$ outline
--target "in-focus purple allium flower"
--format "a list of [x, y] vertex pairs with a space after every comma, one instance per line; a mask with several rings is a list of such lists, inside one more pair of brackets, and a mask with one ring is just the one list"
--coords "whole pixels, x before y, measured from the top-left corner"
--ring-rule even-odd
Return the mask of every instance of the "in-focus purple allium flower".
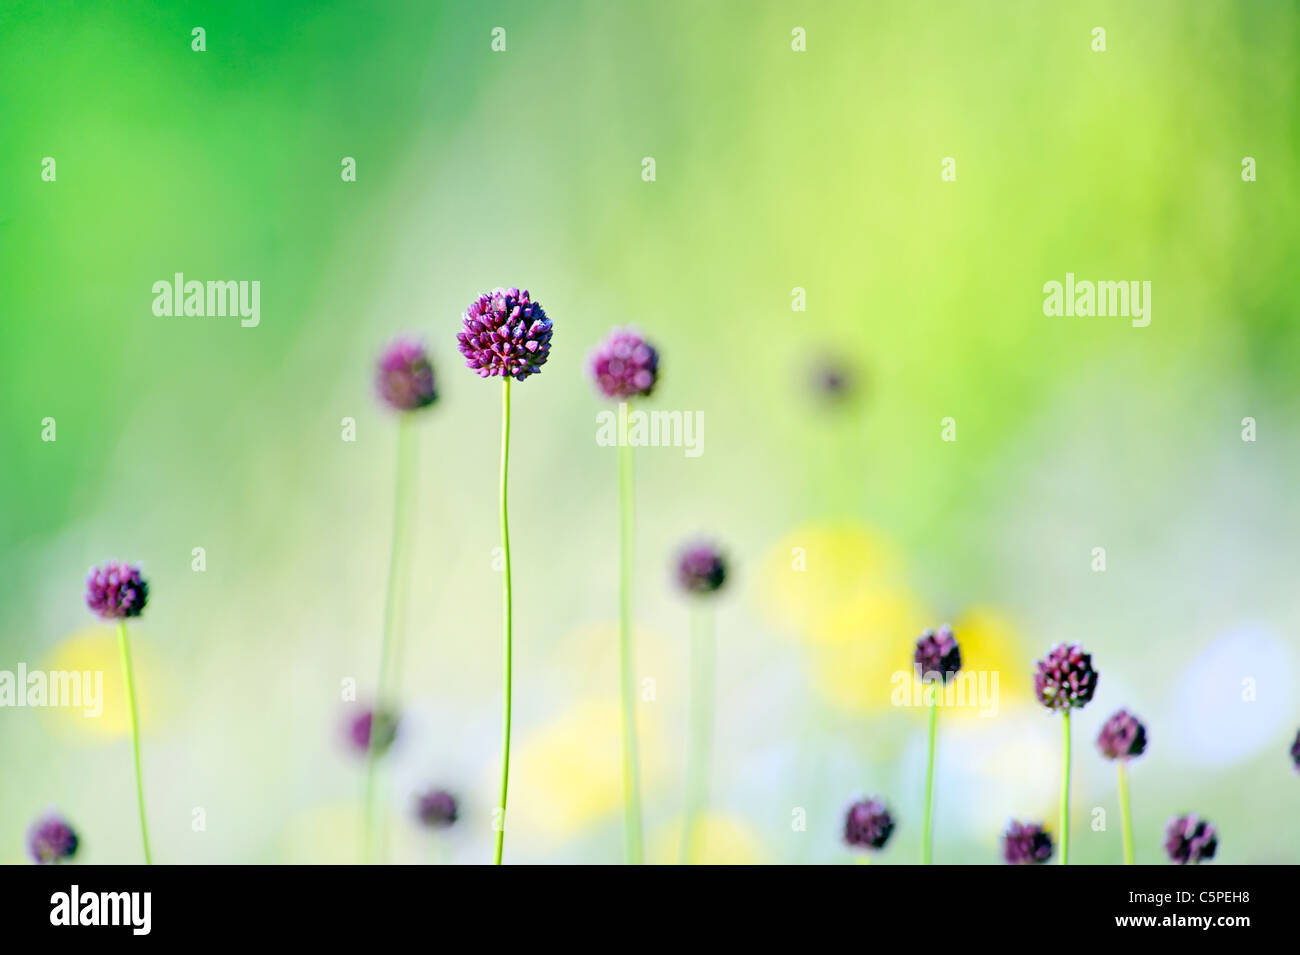
[[937, 674], [945, 683], [960, 670], [962, 664], [960, 650], [950, 625], [945, 624], [937, 630], [926, 630], [917, 641], [913, 662], [920, 668], [924, 680], [931, 681]]
[[30, 854], [37, 864], [56, 864], [72, 857], [76, 852], [78, 845], [78, 837], [65, 820], [56, 815], [50, 815], [35, 822], [28, 832], [28, 846]]
[[456, 799], [445, 790], [434, 789], [418, 796], [416, 810], [417, 817], [424, 825], [434, 828], [447, 828], [458, 820], [458, 805]]
[[1053, 646], [1046, 657], [1037, 662], [1037, 671], [1034, 678], [1035, 691], [1041, 703], [1050, 709], [1062, 711], [1085, 706], [1093, 697], [1099, 677], [1097, 671], [1093, 669], [1090, 655], [1077, 644], [1066, 645], [1059, 644]]
[[372, 726], [374, 726], [376, 755], [381, 755], [388, 750], [396, 738], [398, 723], [396, 714], [383, 711], [377, 712], [368, 708], [349, 718], [346, 728], [348, 740], [352, 748], [362, 755], [370, 750]]
[[419, 342], [403, 339], [399, 339], [390, 344], [378, 361], [376, 379], [377, 392], [385, 402], [398, 411], [411, 411], [431, 405], [437, 398], [433, 369], [426, 350]]
[[677, 582], [682, 589], [690, 593], [707, 594], [715, 592], [723, 586], [726, 578], [726, 565], [720, 550], [714, 545], [707, 543], [697, 543], [688, 546], [680, 553], [676, 570]]
[[1217, 831], [1213, 825], [1193, 813], [1173, 818], [1167, 826], [1165, 848], [1171, 860], [1178, 865], [1195, 864], [1214, 858], [1217, 848]]
[[884, 803], [879, 799], [872, 797], [855, 802], [849, 808], [846, 814], [844, 833], [844, 840], [848, 845], [871, 849], [880, 849], [884, 847], [895, 827], [894, 819]]
[[552, 335], [552, 324], [539, 303], [532, 302], [527, 290], [497, 288], [488, 294], [481, 295], [469, 305], [463, 316], [463, 330], [458, 333], [459, 350], [466, 359], [467, 366], [482, 377], [507, 376], [523, 381], [529, 375], [539, 373], [549, 354]]
[[98, 568], [92, 568], [87, 578], [85, 599], [87, 606], [99, 616], [106, 620], [140, 616], [147, 602], [149, 585], [142, 577], [138, 567], [121, 562], [111, 561]]
[[1051, 857], [1053, 852], [1053, 843], [1051, 837], [1039, 823], [1024, 823], [1012, 820], [1003, 836], [1003, 853], [1006, 863], [1016, 865], [1045, 864]]
[[1101, 728], [1097, 741], [1098, 747], [1103, 756], [1109, 759], [1126, 759], [1139, 756], [1145, 751], [1147, 740], [1145, 727], [1136, 717], [1122, 709], [1110, 717]]
[[590, 371], [596, 385], [606, 397], [621, 399], [650, 395], [658, 379], [659, 356], [657, 350], [632, 328], [621, 329], [615, 328], [590, 356]]
[[1300, 731], [1298, 731], [1296, 738], [1290, 749], [1290, 755], [1297, 771], [1300, 771]]

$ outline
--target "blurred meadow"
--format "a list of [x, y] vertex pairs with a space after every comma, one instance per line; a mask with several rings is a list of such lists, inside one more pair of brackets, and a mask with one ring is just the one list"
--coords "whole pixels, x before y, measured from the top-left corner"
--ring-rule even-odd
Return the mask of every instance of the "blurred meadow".
[[[618, 862], [622, 857], [616, 626], [618, 522], [614, 448], [599, 446], [587, 355], [612, 325], [636, 324], [662, 352], [662, 381], [645, 408], [703, 412], [703, 452], [637, 450], [636, 675], [654, 694], [639, 703], [648, 861], [675, 862], [682, 818], [689, 604], [672, 586], [672, 555], [699, 534], [723, 543], [733, 571], [718, 604], [717, 718], [703, 861], [839, 863], [855, 859], [841, 841], [844, 807], [865, 793], [885, 797], [899, 824], [879, 863], [917, 861], [925, 766], [925, 710], [891, 705], [891, 683], [924, 628], [952, 622], [969, 668], [999, 673], [998, 712], [944, 711], [939, 747], [935, 861], [993, 864], [1009, 817], [1056, 822], [1060, 725], [1033, 700], [1032, 665], [1057, 640], [1083, 642], [1101, 674], [1097, 699], [1075, 717], [1072, 862], [1120, 860], [1114, 770], [1092, 743], [1106, 716], [1127, 706], [1147, 722], [1151, 748], [1131, 769], [1138, 862], [1161, 863], [1164, 821], [1195, 810], [1219, 826], [1221, 863], [1300, 862], [1299, 779], [1286, 754], [1300, 724], [1300, 507], [1296, 507], [1300, 338], [1300, 8], [1284, 2], [581, 2], [83, 4], [0, 0], [0, 573], [0, 668], [103, 669], [106, 701], [99, 720], [69, 709], [0, 708], [0, 862], [22, 862], [27, 822], [56, 806], [81, 833], [83, 862], [137, 861], [134, 791], [114, 636], [82, 603], [86, 569], [111, 557], [141, 562], [152, 593], [133, 630], [154, 860], [169, 863], [357, 862], [363, 762], [343, 746], [345, 680], [373, 694], [392, 521], [396, 421], [374, 396], [374, 359], [396, 334], [417, 334], [431, 348], [441, 399], [418, 419], [418, 489], [399, 739], [383, 763], [392, 862], [488, 862], [500, 723], [500, 578], [493, 568], [500, 388], [469, 373], [454, 346], [461, 313], [477, 293], [501, 285], [529, 288], [556, 324], [550, 363], [513, 390], [511, 513], [515, 596], [514, 737], [507, 862]], [[261, 281], [261, 322], [154, 316], [152, 283], [186, 277]], [[1043, 315], [1043, 284], [1078, 278], [1152, 282], [1152, 322]], [[461, 797], [462, 821], [436, 838], [412, 821], [413, 794], [432, 783]], [[838, 398], [812, 386], [827, 360], [852, 376]]]

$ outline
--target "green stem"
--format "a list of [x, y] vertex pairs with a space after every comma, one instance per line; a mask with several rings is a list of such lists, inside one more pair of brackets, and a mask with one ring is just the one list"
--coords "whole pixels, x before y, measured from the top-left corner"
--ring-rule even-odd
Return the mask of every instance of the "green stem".
[[623, 786], [625, 817], [625, 859], [627, 864], [640, 865], [643, 859], [640, 802], [640, 774], [638, 758], [631, 611], [632, 565], [634, 517], [633, 512], [633, 467], [631, 446], [624, 443], [619, 446], [618, 457], [620, 500], [620, 573], [619, 606], [620, 685], [621, 689], [623, 749]]
[[133, 761], [140, 823], [145, 862], [148, 866], [152, 864], [149, 843], [142, 775], [139, 726], [131, 658], [125, 620], [120, 620], [118, 627], [118, 642], [132, 738]]
[[1127, 773], [1127, 760], [1121, 758], [1117, 761], [1118, 783], [1118, 795], [1120, 806], [1124, 865], [1134, 865], [1134, 852], [1130, 800]]
[[689, 739], [687, 773], [686, 810], [678, 864], [694, 864], [698, 854], [700, 834], [699, 818], [707, 802], [708, 783], [714, 716], [716, 645], [714, 635], [713, 604], [703, 597], [692, 610]]
[[1062, 852], [1061, 865], [1069, 865], [1069, 799], [1071, 755], [1070, 712], [1067, 708], [1063, 715], [1063, 730], [1064, 756], [1062, 770], [1062, 784], [1061, 789], [1059, 826]]
[[512, 673], [512, 591], [508, 517], [508, 464], [510, 424], [510, 378], [506, 376], [503, 380], [502, 430], [500, 480], [500, 524], [503, 555], [504, 662], [503, 679], [503, 716], [501, 754], [501, 772], [496, 817], [494, 821], [495, 839], [493, 864], [502, 864], [508, 784], [511, 721]]
[[377, 804], [377, 764], [381, 754], [378, 747], [381, 721], [386, 720], [392, 708], [392, 676], [400, 642], [399, 614], [406, 586], [405, 559], [410, 523], [409, 516], [413, 466], [411, 428], [408, 415], [404, 414], [399, 418], [396, 455], [393, 520], [384, 619], [380, 650], [380, 666], [374, 707], [372, 711], [369, 747], [367, 753], [364, 804], [364, 861], [368, 864], [375, 861], [375, 832], [381, 812]]
[[938, 712], [938, 687], [932, 687], [933, 691], [930, 704], [928, 742], [927, 772], [924, 815], [922, 821], [922, 855], [921, 864], [929, 866], [932, 862], [932, 845], [933, 839], [932, 816], [934, 784], [934, 770]]

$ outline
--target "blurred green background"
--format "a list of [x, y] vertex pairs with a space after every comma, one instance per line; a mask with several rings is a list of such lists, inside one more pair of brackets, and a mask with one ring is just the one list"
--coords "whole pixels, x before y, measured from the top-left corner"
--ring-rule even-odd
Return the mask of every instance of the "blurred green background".
[[[598, 446], [585, 355], [611, 326], [636, 323], [662, 350], [662, 384], [646, 407], [704, 412], [704, 455], [654, 447], [638, 453], [637, 672], [656, 692], [641, 704], [648, 858], [674, 860], [682, 807], [688, 609], [668, 577], [674, 549], [701, 532], [724, 543], [735, 571], [718, 609], [718, 720], [705, 857], [718, 862], [847, 862], [839, 837], [844, 806], [867, 792], [887, 798], [900, 825], [881, 862], [916, 861], [924, 770], [925, 712], [890, 706], [890, 683], [922, 628], [952, 620], [971, 667], [1000, 673], [998, 715], [946, 712], [941, 722], [936, 861], [993, 862], [1008, 818], [1055, 820], [1059, 724], [1032, 701], [1031, 665], [1055, 640], [1083, 641], [1101, 673], [1099, 696], [1076, 720], [1073, 861], [1119, 860], [1114, 776], [1091, 742], [1106, 715], [1126, 705], [1146, 720], [1152, 744], [1131, 773], [1139, 862], [1159, 862], [1165, 819], [1191, 809], [1219, 825], [1222, 863], [1300, 861], [1299, 780], [1285, 753], [1300, 723], [1297, 470], [1300, 12], [1293, 3], [583, 2], [82, 4], [0, 1], [0, 576], [0, 666], [103, 668], [109, 700], [99, 721], [66, 710], [0, 709], [0, 861], [21, 862], [26, 823], [55, 806], [81, 831], [85, 862], [135, 861], [140, 854], [113, 636], [81, 602], [86, 569], [110, 557], [141, 561], [152, 588], [148, 612], [134, 627], [154, 856], [161, 862], [328, 862], [357, 860], [361, 763], [341, 745], [344, 681], [373, 692], [391, 525], [395, 424], [372, 393], [373, 359], [394, 334], [419, 334], [432, 349], [442, 399], [419, 421], [420, 469], [402, 732], [384, 775], [394, 861], [488, 861], [499, 727], [499, 592], [495, 487], [500, 389], [468, 373], [453, 346], [461, 310], [493, 285], [527, 286], [556, 323], [551, 363], [514, 391], [512, 519], [516, 598], [515, 736], [507, 862], [577, 862], [621, 859], [615, 628], [617, 522], [614, 449]], [[261, 323], [153, 316], [151, 285], [181, 271], [189, 278], [261, 281]], [[1152, 322], [1043, 316], [1043, 283], [1082, 278], [1152, 281]], [[437, 839], [411, 823], [412, 793], [434, 783], [462, 797], [462, 822]], [[811, 369], [827, 356], [854, 373], [853, 393], [831, 402], [810, 388]], [[342, 157], [356, 158], [357, 182], [340, 179]], [[942, 158], [956, 158], [957, 182], [941, 181]]]

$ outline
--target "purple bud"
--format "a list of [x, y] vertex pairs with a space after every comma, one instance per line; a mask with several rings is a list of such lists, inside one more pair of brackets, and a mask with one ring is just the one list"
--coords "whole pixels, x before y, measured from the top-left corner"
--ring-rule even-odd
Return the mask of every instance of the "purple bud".
[[676, 571], [677, 581], [680, 587], [689, 593], [708, 594], [715, 592], [723, 586], [726, 578], [726, 566], [722, 555], [717, 547], [711, 544], [701, 542], [689, 546], [682, 550], [678, 559]]
[[1006, 863], [1016, 865], [1044, 864], [1051, 858], [1053, 851], [1053, 843], [1051, 837], [1039, 823], [1024, 823], [1012, 820], [1003, 836], [1003, 855]]
[[1037, 671], [1034, 678], [1035, 691], [1040, 702], [1049, 709], [1061, 711], [1083, 707], [1093, 698], [1099, 676], [1092, 666], [1091, 657], [1077, 644], [1066, 645], [1060, 644], [1053, 646], [1046, 657], [1037, 662]]
[[895, 827], [894, 819], [882, 801], [875, 798], [868, 798], [851, 804], [846, 814], [844, 833], [844, 840], [848, 845], [870, 849], [880, 849], [884, 847]]
[[56, 864], [72, 857], [76, 852], [78, 845], [78, 836], [63, 818], [53, 814], [35, 822], [28, 832], [28, 847], [30, 855], [37, 864]]
[[1217, 848], [1217, 831], [1213, 825], [1193, 813], [1173, 818], [1167, 825], [1165, 848], [1171, 860], [1178, 865], [1195, 864], [1214, 858]]
[[1126, 759], [1139, 756], [1145, 751], [1147, 740], [1145, 727], [1136, 717], [1121, 709], [1109, 718], [1102, 727], [1097, 740], [1097, 745], [1103, 756], [1109, 759]]
[[633, 328], [613, 330], [592, 353], [589, 360], [590, 371], [595, 384], [606, 397], [623, 399], [650, 395], [657, 381], [659, 357], [658, 352]]
[[111, 561], [98, 568], [92, 568], [87, 578], [85, 600], [88, 607], [103, 619], [108, 620], [140, 616], [147, 602], [148, 587], [137, 566]]
[[962, 665], [960, 649], [949, 625], [945, 624], [938, 631], [926, 630], [917, 641], [914, 657], [915, 664], [920, 667], [923, 679], [929, 682], [938, 676], [945, 682], [959, 671]]
[[484, 378], [497, 376], [514, 378], [521, 381], [532, 374], [539, 373], [549, 356], [552, 326], [540, 304], [531, 301], [528, 291], [497, 288], [488, 294], [480, 295], [466, 310], [463, 316], [463, 329], [457, 335], [459, 352], [465, 357], [467, 366]]
[[433, 370], [425, 348], [417, 342], [400, 339], [393, 342], [381, 356], [377, 365], [376, 384], [378, 393], [385, 402], [398, 411], [411, 411], [431, 405], [437, 398]]
[[458, 820], [458, 807], [456, 799], [445, 790], [434, 789], [418, 796], [416, 811], [417, 818], [425, 825], [434, 828], [447, 828]]
[[346, 734], [349, 745], [356, 752], [364, 755], [369, 751], [371, 743], [372, 725], [375, 733], [374, 743], [376, 755], [382, 755], [390, 748], [397, 735], [398, 719], [396, 714], [386, 711], [377, 711], [366, 709], [348, 719], [346, 727]]

